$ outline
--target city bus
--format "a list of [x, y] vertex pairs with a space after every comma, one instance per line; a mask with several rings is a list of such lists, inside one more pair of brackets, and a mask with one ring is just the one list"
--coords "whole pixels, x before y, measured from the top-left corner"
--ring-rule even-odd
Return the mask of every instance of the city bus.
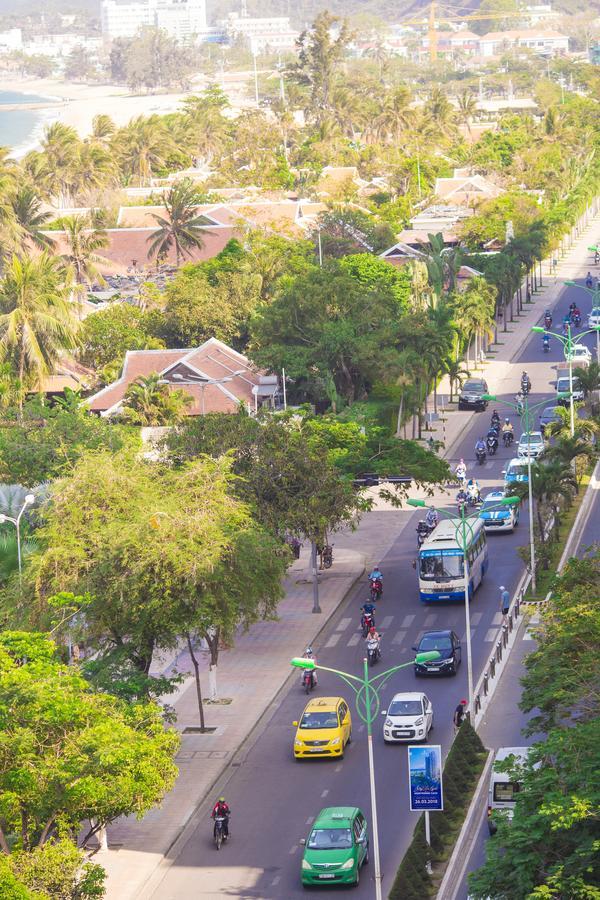
[[[460, 519], [454, 518], [441, 521], [420, 548], [417, 562], [420, 598], [424, 602], [464, 600], [464, 565], [462, 545], [462, 524]], [[482, 581], [489, 564], [487, 542], [482, 519], [469, 518], [466, 523], [467, 552], [469, 576], [469, 595], [471, 599]]]

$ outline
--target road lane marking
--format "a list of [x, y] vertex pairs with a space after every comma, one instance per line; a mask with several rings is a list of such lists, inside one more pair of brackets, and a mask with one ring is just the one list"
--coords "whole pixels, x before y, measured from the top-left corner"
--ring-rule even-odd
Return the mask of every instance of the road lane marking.
[[352, 635], [348, 641], [347, 646], [356, 646], [359, 642], [362, 634], [358, 634], [356, 633]]
[[329, 789], [325, 789], [322, 791], [321, 798], [325, 798], [328, 794], [329, 793]]
[[344, 630], [349, 626], [352, 620], [350, 617], [345, 617], [340, 620], [340, 621], [335, 630], [339, 631]]
[[326, 648], [330, 648], [335, 646], [338, 642], [341, 636], [339, 633], [330, 636], [324, 646]]
[[483, 612], [478, 612], [471, 614], [471, 622], [474, 627], [478, 626], [480, 623], [483, 616]]
[[277, 876], [272, 880], [271, 885], [271, 886], [275, 886], [280, 882], [281, 878], [281, 876]]
[[498, 626], [502, 624], [503, 615], [502, 612], [497, 612], [494, 616], [492, 621], [492, 625], [493, 624]]
[[424, 621], [424, 627], [427, 628], [433, 625], [437, 621], [438, 615], [437, 613], [428, 614]]
[[406, 630], [399, 630], [395, 635], [392, 640], [392, 644], [396, 644], [401, 645], [404, 640], [407, 634]]
[[290, 849], [289, 854], [292, 855], [298, 850], [298, 845], [295, 845]]
[[337, 772], [341, 771], [343, 765], [339, 764], [335, 767], [334, 771]]
[[498, 632], [497, 628], [489, 628], [483, 638], [484, 642], [493, 642]]
[[484, 467], [489, 470], [490, 469], [492, 468], [494, 464], [493, 461], [489, 460], [491, 461], [486, 462]]
[[361, 732], [364, 731], [365, 727], [365, 725], [363, 724], [361, 724], [358, 729], [360, 733]]
[[381, 622], [379, 627], [383, 630], [384, 629], [388, 629], [390, 626], [392, 622], [394, 617], [389, 615], [384, 617], [384, 618]]
[[406, 615], [403, 620], [400, 626], [404, 629], [408, 629], [412, 624], [416, 617], [414, 614], [412, 615]]
[[313, 823], [314, 819], [314, 817], [308, 817], [305, 823], [306, 825], [310, 825]]

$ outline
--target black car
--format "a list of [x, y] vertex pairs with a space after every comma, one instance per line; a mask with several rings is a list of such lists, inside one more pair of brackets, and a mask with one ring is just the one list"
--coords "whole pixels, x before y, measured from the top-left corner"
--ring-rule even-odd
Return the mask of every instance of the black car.
[[560, 407], [553, 405], [544, 408], [539, 418], [540, 431], [543, 435], [546, 427], [553, 423], [561, 420], [558, 410]]
[[416, 653], [422, 653], [430, 651], [436, 651], [440, 654], [438, 659], [419, 664], [415, 662], [414, 666], [415, 676], [441, 674], [455, 675], [461, 660], [461, 645], [457, 634], [452, 630], [442, 630], [425, 632], [417, 645], [412, 648]]
[[484, 411], [487, 407], [488, 401], [483, 399], [484, 395], [489, 394], [487, 382], [483, 379], [469, 379], [463, 385], [459, 395], [458, 406], [458, 410], [471, 409], [478, 411]]

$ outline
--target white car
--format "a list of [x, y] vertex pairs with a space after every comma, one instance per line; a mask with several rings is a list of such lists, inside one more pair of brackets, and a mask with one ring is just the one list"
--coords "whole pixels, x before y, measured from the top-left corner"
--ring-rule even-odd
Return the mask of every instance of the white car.
[[600, 325], [600, 307], [594, 307], [590, 312], [588, 319], [588, 328], [594, 328]]
[[538, 458], [543, 452], [545, 448], [544, 438], [541, 432], [524, 432], [521, 436], [518, 444], [517, 453], [518, 457], [523, 458], [530, 457], [534, 459]]
[[502, 506], [502, 501], [506, 496], [505, 492], [501, 490], [489, 492], [484, 499], [479, 512], [479, 517], [483, 522], [485, 532], [496, 532], [511, 531], [518, 525], [519, 519], [519, 504]]
[[385, 716], [383, 735], [385, 743], [426, 741], [429, 732], [433, 726], [433, 708], [431, 702], [424, 693], [417, 692], [397, 693], [393, 698], [388, 709], [381, 714]]
[[574, 344], [571, 349], [571, 352], [567, 356], [567, 362], [572, 362], [573, 366], [588, 366], [592, 360], [592, 355], [588, 347], [583, 344]]

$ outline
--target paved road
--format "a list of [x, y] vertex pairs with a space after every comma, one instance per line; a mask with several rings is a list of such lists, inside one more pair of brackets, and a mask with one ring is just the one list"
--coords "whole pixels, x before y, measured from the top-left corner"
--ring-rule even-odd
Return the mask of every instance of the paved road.
[[[231, 770], [222, 788], [232, 808], [232, 841], [218, 854], [212, 846], [208, 804], [205, 823], [197, 829], [153, 894], [157, 900], [178, 900], [230, 896], [248, 898], [297, 898], [310, 895], [300, 887], [301, 838], [306, 837], [314, 817], [322, 807], [337, 804], [362, 806], [370, 819], [366, 740], [363, 725], [354, 717], [354, 739], [343, 761], [315, 760], [296, 764], [292, 757], [293, 721], [300, 716], [305, 700], [297, 681], [274, 705], [272, 715], [240, 766]], [[460, 605], [424, 606], [419, 602], [413, 563], [417, 513], [381, 562], [385, 577], [385, 596], [378, 610], [378, 626], [382, 632], [385, 667], [412, 659], [411, 647], [422, 630], [452, 626], [464, 640], [464, 611]], [[375, 746], [384, 892], [389, 891], [399, 859], [409, 843], [416, 817], [408, 811], [407, 756], [405, 747], [383, 745], [380, 722], [376, 727]], [[526, 508], [516, 534], [490, 536], [490, 570], [472, 605], [472, 635], [475, 679], [486, 665], [500, 620], [498, 590], [500, 582], [514, 590], [523, 567], [515, 548], [526, 542]], [[359, 674], [364, 648], [358, 630], [359, 607], [365, 595], [365, 586], [356, 589], [325, 630], [316, 653], [320, 663]], [[416, 680], [410, 668], [395, 675], [382, 693], [383, 709], [397, 690], [425, 690], [433, 702], [436, 724], [429, 741], [441, 744], [445, 753], [450, 743], [452, 709], [466, 691], [466, 664], [455, 678]], [[552, 397], [554, 368], [560, 357], [557, 341], [550, 354], [543, 354], [539, 335], [533, 335], [498, 394], [510, 400], [517, 391], [522, 367], [526, 366], [533, 383], [532, 403]], [[491, 409], [475, 418], [457, 450], [457, 458], [463, 455], [485, 489], [500, 485], [509, 453], [501, 448], [497, 456], [478, 468], [471, 461], [476, 438], [487, 430]], [[328, 673], [320, 673], [319, 693], [349, 696], [348, 689]], [[585, 312], [584, 292], [564, 292], [554, 313], [557, 323], [573, 296]], [[373, 897], [372, 872], [365, 871], [353, 898]]]

